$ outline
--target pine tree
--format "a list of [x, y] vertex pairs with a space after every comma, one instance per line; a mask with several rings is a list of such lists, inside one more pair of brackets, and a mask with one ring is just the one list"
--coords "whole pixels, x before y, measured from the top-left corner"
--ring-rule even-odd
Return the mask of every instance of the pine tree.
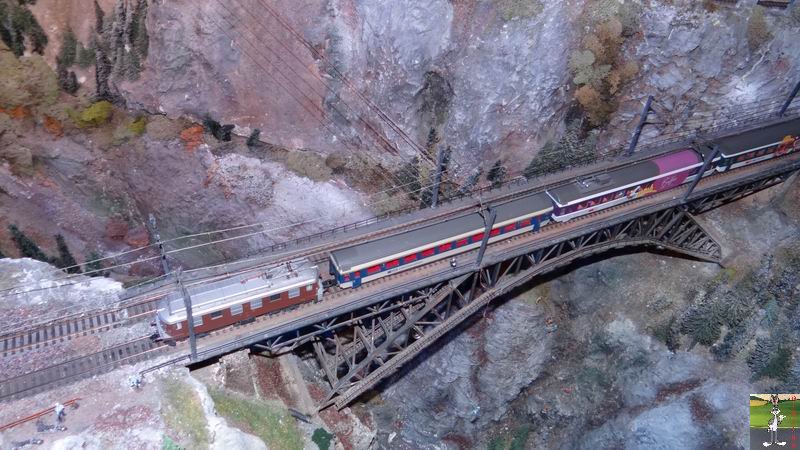
[[62, 234], [57, 234], [55, 238], [59, 255], [55, 265], [60, 268], [67, 268], [66, 271], [71, 274], [76, 273], [81, 273], [76, 261], [70, 252]]
[[492, 187], [499, 187], [504, 182], [507, 175], [507, 169], [503, 166], [501, 161], [498, 159], [487, 174], [486, 179], [492, 183]]
[[67, 29], [62, 37], [62, 45], [57, 60], [57, 64], [62, 65], [66, 68], [68, 68], [74, 64], [76, 60], [78, 43], [73, 31], [69, 27]]
[[15, 225], [9, 225], [8, 228], [12, 236], [12, 240], [17, 247], [22, 257], [26, 257], [49, 263], [50, 261], [48, 257], [44, 254], [35, 242], [28, 237]]
[[96, 0], [94, 2], [95, 18], [96, 22], [95, 25], [95, 29], [98, 34], [102, 33], [104, 24], [104, 15], [105, 15], [103, 11]]
[[95, 251], [91, 251], [86, 258], [86, 262], [84, 265], [84, 272], [88, 275], [93, 277], [104, 276], [106, 272], [102, 270], [103, 268], [103, 262], [98, 260], [102, 257]]
[[261, 146], [262, 144], [259, 139], [260, 137], [260, 133], [261, 133], [260, 129], [257, 128], [252, 131], [246, 142], [247, 147], [251, 148], [257, 148]]

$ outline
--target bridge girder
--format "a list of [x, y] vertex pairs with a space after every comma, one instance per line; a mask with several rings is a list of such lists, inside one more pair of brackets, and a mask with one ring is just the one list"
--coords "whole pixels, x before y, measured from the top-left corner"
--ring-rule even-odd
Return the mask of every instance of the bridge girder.
[[688, 204], [674, 204], [664, 209], [640, 213], [639, 217], [618, 217], [599, 228], [571, 234], [557, 240], [541, 243], [507, 258], [494, 256], [473, 272], [454, 274], [455, 278], [397, 296], [292, 332], [265, 340], [258, 347], [273, 353], [296, 350], [299, 346], [310, 345], [330, 388], [320, 407], [344, 407], [391, 375], [429, 346], [496, 298], [524, 285], [532, 279], [567, 265], [576, 260], [614, 249], [637, 247], [675, 253], [714, 263], [720, 263], [723, 249], [694, 218], [693, 213], [703, 212], [783, 182], [793, 173], [795, 169], [770, 173], [760, 178], [751, 178], [738, 185], [706, 193], [690, 199]]

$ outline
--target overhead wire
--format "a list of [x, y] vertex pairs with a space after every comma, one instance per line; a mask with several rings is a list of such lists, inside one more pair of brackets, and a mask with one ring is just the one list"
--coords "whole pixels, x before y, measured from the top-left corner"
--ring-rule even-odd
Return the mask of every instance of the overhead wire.
[[[320, 52], [285, 20], [280, 13], [276, 11], [265, 1], [261, 0], [257, 0], [275, 19], [313, 54], [318, 58], [328, 63], [328, 65], [337, 77], [354, 93], [386, 122], [405, 142], [424, 156], [429, 156], [418, 143], [411, 138], [401, 127], [378, 106], [356, 88], [346, 75], [339, 71], [335, 64], [330, 63], [325, 55]], [[434, 165], [436, 162], [431, 161]]]
[[[316, 218], [272, 228], [268, 230], [263, 230], [236, 236], [215, 240], [210, 242], [202, 243], [165, 251], [163, 255], [168, 255], [194, 249], [231, 241], [246, 238], [287, 228], [305, 225], [323, 220], [320, 216]], [[159, 259], [163, 256], [160, 255], [152, 256], [81, 273], [69, 275], [55, 279], [43, 280], [39, 280], [35, 283], [44, 283], [61, 282], [93, 274], [105, 272], [114, 269]], [[30, 283], [0, 288], [0, 298], [8, 296], [53, 289], [81, 284], [91, 280], [84, 279], [79, 282], [71, 283], [66, 283], [56, 286], [37, 288], [16, 292], [10, 292], [23, 288]], [[409, 195], [423, 192], [434, 185], [434, 183], [422, 186], [418, 189], [408, 192]], [[368, 203], [369, 206], [375, 206], [393, 200], [392, 198], [382, 199], [383, 200]], [[269, 256], [279, 256], [293, 252], [274, 253]], [[56, 269], [63, 274], [64, 268]]]
[[[272, 62], [246, 34], [242, 33], [241, 38], [254, 52], [278, 72], [284, 80], [305, 98], [322, 117], [326, 116], [325, 111], [302, 89], [293, 81], [293, 77], [288, 76], [282, 69], [283, 66], [294, 74], [294, 78], [298, 78], [324, 103], [325, 97], [321, 95], [295, 70], [288, 64], [277, 64]], [[348, 133], [330, 119], [327, 123], [339, 129], [339, 134], [330, 127], [326, 128], [335, 135], [344, 135], [343, 143], [352, 151], [370, 160], [377, 166], [382, 166], [381, 162], [377, 161], [369, 152], [359, 152], [346, 141]], [[240, 45], [240, 50], [266, 73], [277, 82], [277, 80], [253, 55]], [[388, 175], [380, 171], [374, 171], [391, 184], [400, 182], [397, 176], [388, 171]], [[238, 41], [231, 34], [214, 19], [210, 19], [219, 30], [234, 43]], [[285, 62], [266, 42], [260, 41], [261, 46], [267, 50], [280, 62]], [[382, 138], [382, 144], [384, 148], [388, 148], [391, 152], [397, 153], [388, 139]], [[233, 22], [222, 13], [218, 16], [227, 23], [230, 29], [236, 28]], [[216, 1], [230, 16], [236, 16], [221, 0]], [[258, 36], [246, 26], [241, 26], [245, 31], [258, 40]], [[342, 117], [348, 117], [331, 104], [332, 109]], [[278, 85], [288, 93], [288, 88], [282, 83], [278, 81]], [[302, 103], [292, 96], [294, 100], [299, 102], [308, 111]], [[381, 138], [380, 134], [376, 135]], [[388, 178], [392, 177], [393, 181]]]

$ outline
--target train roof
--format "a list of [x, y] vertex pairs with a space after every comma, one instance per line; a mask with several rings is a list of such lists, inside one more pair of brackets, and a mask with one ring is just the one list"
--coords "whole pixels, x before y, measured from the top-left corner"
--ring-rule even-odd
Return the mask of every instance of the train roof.
[[718, 145], [723, 156], [729, 157], [750, 150], [779, 142], [787, 135], [791, 135], [796, 136], [800, 135], [800, 118], [796, 118], [768, 126], [767, 127], [738, 134], [718, 139], [710, 143], [710, 145]]
[[[243, 303], [258, 298], [262, 298], [297, 287], [307, 285], [317, 280], [318, 274], [317, 267], [306, 260], [302, 260], [276, 266], [264, 271], [251, 272], [214, 282], [186, 287], [192, 301], [192, 310], [193, 316], [227, 308], [234, 304]], [[166, 297], [160, 304], [158, 313], [162, 320], [170, 323], [185, 320], [186, 314], [182, 291], [176, 287], [176, 291]]]
[[[479, 213], [472, 213], [432, 225], [331, 252], [331, 258], [342, 273], [350, 272], [360, 266], [369, 266], [382, 260], [389, 260], [409, 253], [415, 249], [433, 245], [438, 242], [450, 239], [463, 234], [482, 230], [485, 226], [483, 219]], [[495, 226], [524, 215], [552, 209], [552, 203], [544, 193], [537, 193], [501, 204], [496, 206], [497, 214], [495, 221]]]
[[547, 191], [556, 203], [562, 207], [581, 202], [637, 183], [671, 171], [697, 164], [699, 157], [693, 149], [683, 149], [683, 150], [671, 153], [649, 160], [642, 161], [623, 168], [597, 173], [573, 182], [551, 189]]

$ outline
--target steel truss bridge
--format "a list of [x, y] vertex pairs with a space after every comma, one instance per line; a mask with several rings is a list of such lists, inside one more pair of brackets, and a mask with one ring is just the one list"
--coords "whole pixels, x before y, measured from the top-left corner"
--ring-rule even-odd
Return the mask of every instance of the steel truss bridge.
[[[456, 256], [457, 264], [454, 269], [447, 260], [437, 261], [367, 283], [356, 289], [332, 289], [321, 301], [214, 332], [196, 341], [197, 348], [191, 352], [187, 342], [178, 343], [176, 348], [113, 348], [0, 382], [0, 401], [17, 398], [110, 370], [123, 363], [164, 355], [168, 360], [143, 370], [147, 372], [169, 365], [192, 365], [243, 349], [272, 355], [301, 349], [313, 352], [329, 384], [328, 394], [319, 407], [343, 407], [377, 385], [494, 300], [524, 286], [532, 280], [584, 258], [616, 249], [635, 248], [671, 253], [719, 264], [723, 255], [722, 246], [694, 219], [694, 215], [781, 183], [800, 170], [800, 153], [793, 153], [725, 173], [717, 173], [691, 186], [686, 185], [636, 200], [563, 223], [552, 223], [538, 232], [519, 235], [487, 246], [483, 254], [477, 249]], [[555, 175], [533, 183], [514, 183], [489, 193], [479, 192], [482, 200], [468, 199], [432, 210], [420, 211], [380, 222], [366, 220], [365, 224], [318, 236], [316, 240], [297, 241], [297, 249], [281, 244], [276, 255], [299, 254], [318, 263], [330, 249], [429, 224], [463, 213], [483, 209], [495, 202], [533, 193], [596, 171], [616, 167], [694, 143], [677, 142], [651, 153], [640, 152], [625, 160], [608, 161]], [[746, 129], [722, 130], [707, 134], [707, 140], [767, 125], [748, 122]], [[225, 270], [257, 267], [252, 260], [236, 262]], [[278, 256], [267, 254], [259, 263], [278, 261]], [[145, 294], [134, 289], [128, 294], [135, 298]], [[139, 338], [131, 345], [144, 346]]]
[[343, 290], [318, 303], [267, 319], [220, 336], [205, 345], [201, 339], [196, 356], [184, 355], [155, 367], [179, 363], [187, 365], [208, 360], [244, 348], [272, 355], [310, 347], [330, 384], [326, 399], [320, 406], [342, 408], [378, 384], [492, 301], [525, 285], [534, 279], [581, 259], [611, 250], [632, 247], [671, 253], [719, 264], [722, 258], [722, 246], [694, 219], [695, 215], [783, 182], [800, 169], [800, 153], [789, 155], [702, 179], [693, 190], [685, 186], [630, 202], [565, 223], [554, 223], [539, 232], [518, 236], [488, 246], [479, 265], [476, 259], [478, 249], [458, 256], [455, 269], [444, 260], [367, 283], [358, 289]]

